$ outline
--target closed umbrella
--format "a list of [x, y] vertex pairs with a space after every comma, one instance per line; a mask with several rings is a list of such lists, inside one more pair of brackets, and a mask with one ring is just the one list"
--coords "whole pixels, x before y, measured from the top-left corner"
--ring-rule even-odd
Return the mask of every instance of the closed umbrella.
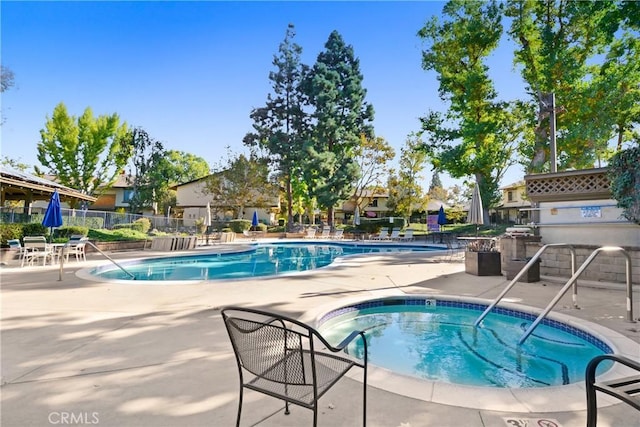
[[360, 213], [359, 206], [356, 206], [355, 208], [354, 215], [353, 224], [357, 226], [360, 225]]
[[441, 227], [440, 227], [442, 231], [442, 227], [442, 226], [446, 224], [447, 222], [446, 215], [444, 209], [445, 208], [441, 205], [439, 209], [438, 218], [437, 217], [437, 222]]
[[63, 223], [62, 214], [59, 196], [57, 189], [51, 196], [50, 200], [45, 213], [42, 224], [46, 227], [50, 227], [50, 240], [51, 242], [53, 231], [53, 227], [60, 227]]
[[255, 231], [258, 225], [259, 224], [257, 211], [254, 211], [252, 219], [252, 227], [254, 231]]
[[204, 224], [207, 228], [208, 229], [211, 225], [212, 221], [211, 214], [210, 206], [210, 202], [207, 202], [205, 216]]
[[484, 214], [482, 205], [482, 201], [480, 193], [479, 185], [476, 183], [470, 205], [467, 219], [467, 223], [476, 224], [476, 237], [478, 234], [479, 226], [485, 224], [484, 219]]

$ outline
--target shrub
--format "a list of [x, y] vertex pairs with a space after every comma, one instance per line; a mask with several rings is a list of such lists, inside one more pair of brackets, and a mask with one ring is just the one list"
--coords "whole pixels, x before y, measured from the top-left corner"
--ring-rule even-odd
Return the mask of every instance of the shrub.
[[105, 242], [119, 241], [142, 240], [147, 240], [147, 235], [139, 231], [131, 229], [123, 228], [121, 229], [117, 229], [111, 230], [101, 229], [97, 230], [91, 229], [89, 231], [88, 236], [91, 240]]
[[64, 226], [55, 230], [55, 238], [68, 238], [74, 235], [78, 235], [87, 236], [89, 229], [88, 227], [78, 226]]
[[640, 225], [640, 162], [637, 161], [640, 157], [640, 144], [639, 146], [621, 151], [615, 154], [609, 161], [609, 178], [611, 182], [610, 188], [613, 197], [617, 202], [617, 206], [623, 209], [623, 216], [630, 221]]
[[48, 236], [49, 234], [49, 229], [40, 223], [28, 223], [26, 224], [22, 224], [23, 236], [43, 236], [41, 235]]
[[233, 232], [240, 233], [251, 228], [251, 221], [242, 219], [235, 219], [237, 220], [233, 220], [229, 221], [228, 226]]
[[151, 221], [147, 218], [141, 218], [133, 222], [135, 227], [133, 228], [137, 230], [139, 226], [141, 232], [146, 233], [150, 230], [151, 226]]
[[12, 239], [19, 239], [22, 237], [23, 229], [22, 224], [8, 223], [2, 223], [0, 226], [0, 244], [7, 245], [7, 240]]

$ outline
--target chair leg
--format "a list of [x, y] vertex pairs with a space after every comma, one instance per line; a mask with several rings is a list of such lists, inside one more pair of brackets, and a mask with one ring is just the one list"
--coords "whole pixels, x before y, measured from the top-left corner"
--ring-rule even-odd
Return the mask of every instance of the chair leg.
[[243, 387], [241, 383], [240, 387], [239, 398], [238, 410], [237, 417], [236, 427], [240, 427], [241, 413], [242, 409], [243, 397]]

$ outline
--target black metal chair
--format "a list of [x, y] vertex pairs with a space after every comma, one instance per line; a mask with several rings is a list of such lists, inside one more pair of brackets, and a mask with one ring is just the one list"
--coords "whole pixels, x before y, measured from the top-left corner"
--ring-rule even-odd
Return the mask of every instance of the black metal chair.
[[[253, 309], [237, 307], [226, 307], [221, 311], [236, 357], [240, 379], [240, 390], [237, 420], [236, 426], [240, 426], [244, 387], [285, 401], [285, 414], [289, 414], [289, 403], [313, 410], [313, 426], [317, 425], [318, 400], [354, 366], [362, 368], [364, 373], [363, 394], [363, 426], [366, 426], [367, 352], [366, 338], [363, 331], [354, 331], [337, 346], [332, 346], [313, 328], [299, 321], [275, 313]], [[344, 352], [347, 345], [357, 337], [361, 338], [362, 346], [357, 349], [359, 359]]]
[[597, 421], [597, 408], [596, 391], [602, 392], [621, 400], [640, 412], [640, 374], [614, 380], [598, 382], [596, 380], [596, 369], [601, 362], [608, 360], [625, 365], [630, 368], [640, 373], [640, 363], [620, 355], [610, 354], [604, 354], [593, 358], [587, 366], [585, 378], [586, 382], [587, 402], [587, 427], [596, 427]]

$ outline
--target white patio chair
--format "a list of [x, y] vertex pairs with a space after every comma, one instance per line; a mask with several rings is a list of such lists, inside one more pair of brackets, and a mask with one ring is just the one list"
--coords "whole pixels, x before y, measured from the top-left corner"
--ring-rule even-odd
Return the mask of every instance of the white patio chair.
[[69, 256], [74, 255], [77, 262], [81, 260], [86, 261], [86, 252], [85, 250], [87, 238], [83, 236], [73, 235], [70, 239], [66, 246], [63, 249], [63, 253], [62, 253], [65, 258], [65, 262], [69, 262]]
[[19, 239], [9, 239], [8, 238], [7, 243], [11, 249], [15, 249], [18, 250], [18, 260], [20, 261], [24, 255], [24, 248], [21, 243]]
[[308, 228], [306, 231], [306, 235], [303, 237], [306, 239], [311, 239], [315, 238], [316, 233], [316, 229], [314, 228]]
[[337, 229], [331, 237], [331, 239], [336, 240], [342, 240], [344, 231], [343, 229]]
[[26, 236], [23, 238], [24, 246], [24, 251], [22, 259], [21, 266], [26, 265], [24, 264], [33, 265], [37, 259], [43, 259], [43, 266], [46, 265], [47, 259], [50, 259], [53, 265], [54, 254], [47, 242], [45, 236]]

